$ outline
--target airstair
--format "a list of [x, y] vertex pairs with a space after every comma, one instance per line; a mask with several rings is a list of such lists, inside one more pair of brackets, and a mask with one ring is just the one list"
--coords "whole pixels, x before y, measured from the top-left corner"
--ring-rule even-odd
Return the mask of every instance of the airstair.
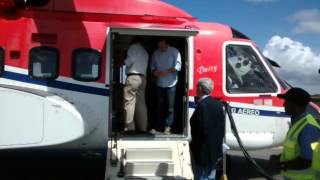
[[168, 179], [173, 180], [192, 180], [192, 175], [190, 158], [188, 145], [187, 141], [141, 141], [137, 140], [133, 141], [120, 140], [116, 145], [111, 146], [110, 165], [107, 172], [107, 176], [112, 180], [124, 179], [133, 180], [147, 179], [148, 180], [164, 180]]

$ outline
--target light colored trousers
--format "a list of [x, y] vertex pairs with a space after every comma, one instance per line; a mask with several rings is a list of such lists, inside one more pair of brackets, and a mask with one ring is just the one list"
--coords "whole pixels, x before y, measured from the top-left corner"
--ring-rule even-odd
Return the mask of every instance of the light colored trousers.
[[[125, 128], [128, 130], [132, 130], [147, 131], [147, 110], [145, 100], [146, 78], [145, 76], [139, 75], [129, 75], [127, 78], [125, 87], [124, 88], [124, 98], [125, 124]], [[133, 120], [135, 119], [136, 121]]]

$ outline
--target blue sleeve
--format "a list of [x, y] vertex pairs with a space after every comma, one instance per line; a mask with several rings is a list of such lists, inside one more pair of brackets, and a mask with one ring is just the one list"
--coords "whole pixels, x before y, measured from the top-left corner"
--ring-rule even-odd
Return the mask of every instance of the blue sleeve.
[[311, 144], [319, 139], [320, 139], [320, 130], [317, 128], [309, 124], [307, 124], [302, 130], [299, 136], [299, 140], [300, 150], [301, 152], [300, 157], [301, 157], [308, 160], [312, 160], [312, 153]]

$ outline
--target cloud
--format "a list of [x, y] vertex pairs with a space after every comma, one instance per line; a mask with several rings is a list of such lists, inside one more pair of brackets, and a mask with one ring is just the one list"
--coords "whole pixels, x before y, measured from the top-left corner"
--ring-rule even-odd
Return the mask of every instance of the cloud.
[[259, 4], [257, 3], [263, 3], [274, 2], [277, 0], [244, 0], [251, 3]]
[[296, 24], [293, 30], [296, 33], [315, 33], [320, 34], [320, 10], [318, 9], [304, 9], [306, 10], [301, 10], [289, 16], [289, 20], [295, 23], [297, 23]]
[[295, 41], [287, 37], [273, 36], [268, 42], [265, 47], [263, 54], [268, 57], [276, 61], [280, 64], [281, 68], [278, 70], [280, 77], [290, 83], [291, 85], [301, 87], [307, 89], [310, 93], [315, 94], [320, 94], [320, 74], [317, 73], [320, 67], [320, 55], [315, 52], [309, 47], [302, 44], [301, 42]]

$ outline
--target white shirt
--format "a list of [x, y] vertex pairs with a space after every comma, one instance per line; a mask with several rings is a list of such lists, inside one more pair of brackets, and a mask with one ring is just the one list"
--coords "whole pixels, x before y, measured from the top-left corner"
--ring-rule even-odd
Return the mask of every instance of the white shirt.
[[134, 73], [146, 75], [146, 74], [148, 63], [149, 56], [147, 52], [144, 48], [140, 43], [135, 43], [130, 46], [127, 52], [127, 57], [125, 60], [126, 70], [126, 74]]

